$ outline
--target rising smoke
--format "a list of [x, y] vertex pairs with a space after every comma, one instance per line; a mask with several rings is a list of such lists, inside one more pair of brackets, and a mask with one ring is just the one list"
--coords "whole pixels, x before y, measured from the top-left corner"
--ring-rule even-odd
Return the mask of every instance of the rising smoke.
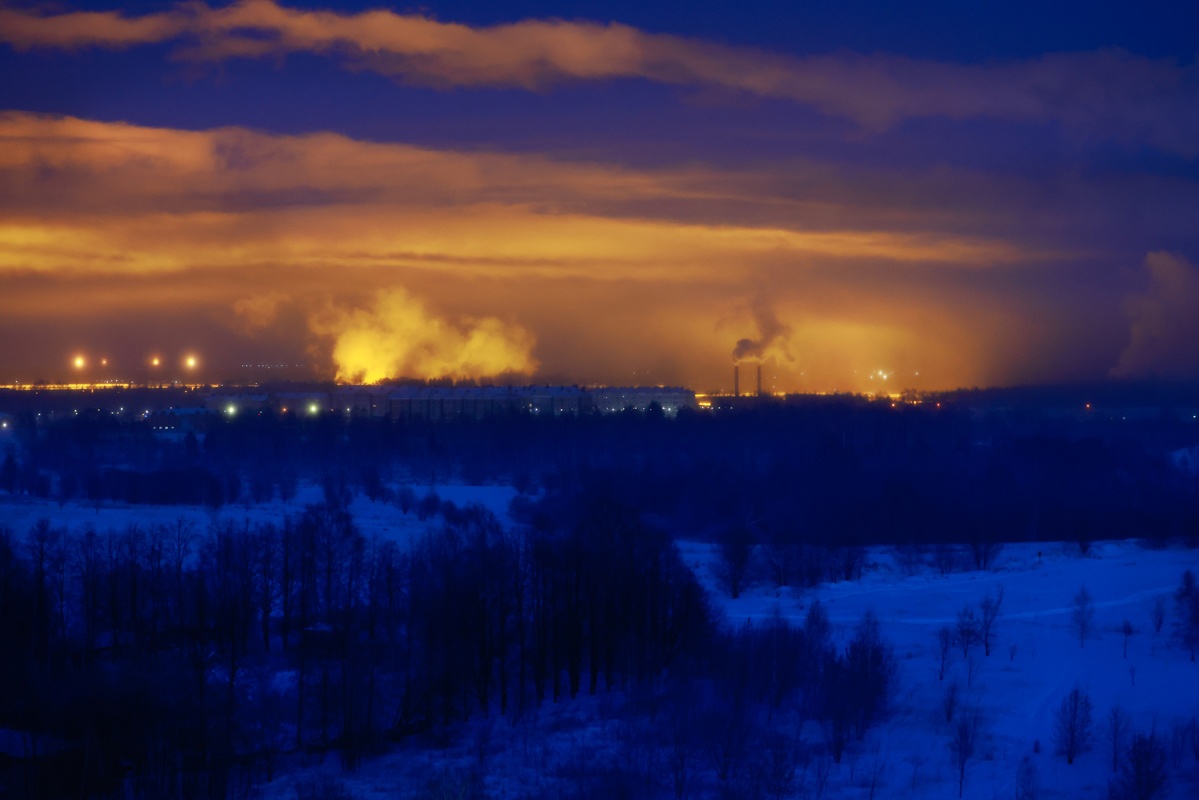
[[752, 307], [752, 312], [759, 334], [757, 339], [743, 338], [738, 341], [732, 353], [734, 363], [749, 362], [761, 362], [772, 356], [789, 361], [793, 360], [789, 350], [789, 339], [791, 335], [791, 329], [779, 320], [774, 310], [763, 298], [758, 297]]
[[1126, 298], [1126, 309], [1129, 319], [1129, 341], [1111, 374], [1119, 378], [1199, 378], [1199, 267], [1181, 256], [1166, 252], [1148, 253], [1144, 263], [1147, 283], [1143, 290]]
[[471, 380], [491, 378], [507, 374], [529, 375], [540, 366], [532, 354], [535, 338], [526, 328], [492, 317], [449, 320], [432, 312], [423, 301], [401, 288], [391, 288], [378, 291], [369, 307], [348, 309], [335, 307], [310, 315], [309, 329], [322, 339], [331, 340], [337, 380], [356, 383], [371, 383], [398, 378]]

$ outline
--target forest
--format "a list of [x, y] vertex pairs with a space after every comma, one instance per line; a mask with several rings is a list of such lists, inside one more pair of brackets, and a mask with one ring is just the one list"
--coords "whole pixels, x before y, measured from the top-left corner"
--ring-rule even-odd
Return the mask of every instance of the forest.
[[[1133, 424], [900, 406], [854, 398], [668, 419], [657, 413], [542, 419], [520, 417], [436, 424], [322, 416], [219, 419], [201, 435], [157, 437], [146, 423], [103, 414], [45, 422], [21, 414], [0, 474], [6, 496], [85, 505], [129, 504], [127, 525], [70, 532], [50, 514], [27, 530], [0, 528], [0, 733], [0, 789], [19, 797], [248, 798], [283, 772], [332, 758], [346, 771], [397, 746], [444, 747], [469, 735], [478, 720], [517, 721], [580, 698], [612, 696], [663, 756], [655, 769], [590, 773], [576, 784], [579, 797], [692, 797], [701, 783], [724, 797], [796, 797], [798, 774], [819, 776], [859, 750], [896, 700], [898, 657], [885, 629], [869, 610], [839, 636], [819, 601], [807, 605], [800, 624], [779, 618], [729, 625], [680, 553], [679, 538], [713, 543], [720, 591], [733, 599], [754, 583], [798, 588], [861, 579], [868, 547], [881, 545], [942, 573], [990, 569], [1006, 543], [1067, 540], [1081, 549], [1134, 528], [1149, 548], [1199, 539], [1195, 481], [1170, 462], [1172, 449], [1193, 444], [1194, 426], [1165, 415]], [[321, 501], [295, 507], [281, 522], [140, 523], [138, 505], [238, 506], [293, 499], [298, 485], [321, 485]], [[359, 530], [350, 507], [360, 496], [427, 521], [427, 533], [407, 544]], [[486, 508], [440, 500], [436, 486], [453, 481], [512, 484], [517, 490], [507, 526]], [[1199, 629], [1199, 592], [1180, 588], [1179, 612]], [[481, 770], [465, 770], [458, 796], [484, 796]], [[975, 635], [958, 626], [943, 635], [965, 658]]]

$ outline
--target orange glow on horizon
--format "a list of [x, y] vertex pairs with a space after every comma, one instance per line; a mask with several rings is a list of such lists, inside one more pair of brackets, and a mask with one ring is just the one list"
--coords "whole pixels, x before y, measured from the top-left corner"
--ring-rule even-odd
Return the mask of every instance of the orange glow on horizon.
[[[1016, 280], [1020, 270], [1058, 269], [1084, 254], [1070, 242], [1024, 241], [956, 199], [989, 185], [975, 174], [894, 172], [881, 181], [797, 160], [798, 183], [755, 165], [737, 169], [700, 166], [646, 168], [518, 153], [463, 151], [356, 140], [333, 132], [288, 137], [235, 128], [189, 131], [0, 111], [0, 175], [22, 190], [20, 206], [0, 216], [0, 320], [44, 344], [45, 352], [10, 357], [23, 374], [68, 354], [67, 371], [77, 380], [103, 375], [138, 379], [69, 351], [79, 340], [56, 341], [44, 331], [123, 329], [129, 319], [144, 318], [144, 326], [122, 343], [106, 337], [116, 365], [137, 364], [152, 381], [223, 379], [223, 363], [266, 342], [325, 377], [370, 383], [393, 377], [473, 379], [513, 376], [615, 383], [631, 364], [663, 364], [637, 380], [715, 389], [728, 383], [728, 350], [743, 337], [767, 343], [778, 368], [764, 389], [862, 391], [919, 389], [1034, 381], [1052, 373], [1077, 313], [1044, 319], [1032, 313], [1040, 297]], [[1199, 288], [1199, 269], [1184, 259], [1156, 253], [1147, 259], [1151, 289], [1130, 307], [1136, 332], [1118, 372], [1131, 375], [1193, 361], [1192, 313]], [[227, 354], [210, 365], [170, 344], [146, 357], [143, 342], [180, 329], [197, 350]], [[934, 197], [926, 207], [889, 191], [902, 180]], [[214, 203], [213, 198], [298, 197], [298, 203]], [[756, 296], [777, 324], [763, 326]], [[989, 292], [993, 280], [1013, 289]]]

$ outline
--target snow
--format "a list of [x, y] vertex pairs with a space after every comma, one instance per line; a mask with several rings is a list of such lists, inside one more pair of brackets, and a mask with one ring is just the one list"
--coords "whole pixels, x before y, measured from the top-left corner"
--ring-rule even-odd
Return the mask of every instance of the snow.
[[[760, 621], [776, 614], [799, 623], [815, 600], [824, 604], [842, 642], [868, 608], [879, 618], [884, 636], [894, 649], [900, 675], [890, 716], [832, 770], [823, 797], [868, 798], [870, 774], [882, 763], [876, 798], [955, 798], [957, 785], [941, 703], [943, 688], [956, 679], [962, 694], [959, 707], [979, 707], [983, 721], [981, 744], [967, 771], [964, 798], [1015, 798], [1017, 769], [1026, 757], [1035, 766], [1039, 799], [1106, 797], [1111, 757], [1104, 735], [1105, 716], [1116, 703], [1131, 715], [1134, 732], [1154, 730], [1168, 742], [1172, 725], [1199, 713], [1199, 668], [1172, 636], [1173, 595], [1184, 569], [1199, 570], [1199, 551], [1179, 549], [1148, 550], [1133, 541], [1096, 543], [1085, 557], [1074, 544], [1007, 544], [991, 572], [962, 571], [942, 576], [928, 565], [909, 575], [887, 549], [871, 549], [862, 580], [825, 584], [802, 591], [755, 585], [734, 601], [721, 591], [714, 575], [716, 551], [711, 544], [683, 541], [680, 550], [731, 625]], [[548, 705], [519, 721], [493, 718], [458, 729], [456, 745], [434, 748], [407, 743], [344, 774], [334, 757], [258, 787], [259, 798], [293, 798], [297, 786], [331, 779], [355, 797], [419, 797], [432, 781], [455, 781], [477, 769], [490, 797], [550, 796], [583, 764], [637, 760], [640, 744], [618, 716], [624, 699], [615, 694]], [[990, 657], [978, 646], [972, 682], [960, 651], [955, 649], [944, 684], [937, 679], [936, 629], [956, 622], [957, 611], [1003, 586], [1004, 595]], [[1054, 752], [1053, 715], [1065, 695], [1077, 686], [1089, 695], [1094, 706], [1093, 746], [1071, 765]], [[1085, 583], [1095, 607], [1094, 634], [1081, 646], [1071, 621], [1074, 595]], [[1199, 772], [1189, 752], [1172, 774], [1168, 799], [1199, 797]], [[1158, 597], [1167, 598], [1167, 619], [1160, 634], [1154, 634], [1149, 613]], [[1136, 627], [1125, 659], [1120, 625], [1126, 618]], [[820, 729], [810, 722], [803, 734], [809, 743], [820, 744]]]
[[[917, 790], [895, 796], [956, 797], [956, 778], [949, 766], [949, 729], [940, 708], [943, 688], [956, 678], [963, 695], [958, 706], [978, 706], [983, 716], [984, 745], [967, 772], [965, 797], [1014, 797], [1017, 768], [1026, 755], [1036, 766], [1042, 799], [1105, 796], [1111, 759], [1102, 731], [1111, 706], [1119, 705], [1132, 715], [1133, 730], [1168, 735], [1173, 724], [1199, 713], [1199, 667], [1172, 637], [1173, 594], [1185, 569], [1199, 572], [1199, 552], [1178, 549], [1148, 550], [1131, 541], [1096, 543], [1085, 557], [1074, 544], [1021, 544], [1005, 546], [993, 572], [964, 571], [940, 577], [929, 566], [909, 577], [886, 550], [873, 550], [862, 580], [827, 584], [803, 591], [756, 586], [734, 601], [719, 589], [714, 574], [716, 555], [712, 545], [684, 542], [679, 547], [731, 624], [760, 620], [776, 614], [799, 623], [812, 602], [820, 600], [843, 640], [867, 609], [879, 619], [884, 637], [893, 645], [901, 676], [892, 716], [875, 735], [888, 763], [891, 783], [901, 780], [901, 765], [922, 764]], [[1003, 586], [1004, 596], [991, 655], [985, 658], [979, 645], [972, 685], [960, 650], [955, 650], [945, 684], [938, 681], [936, 630], [943, 625], [953, 626], [960, 608], [977, 603]], [[1089, 695], [1094, 705], [1094, 747], [1069, 766], [1053, 752], [1053, 715], [1065, 695], [1076, 685]], [[1082, 647], [1071, 620], [1076, 592], [1084, 584], [1094, 600], [1094, 632]], [[1176, 779], [1172, 798], [1195, 797], [1195, 758], [1186, 756], [1183, 771], [1190, 771], [1190, 783]], [[1154, 634], [1149, 614], [1158, 597], [1167, 599], [1167, 620], [1160, 634]], [[1136, 629], [1124, 658], [1121, 624], [1127, 618]]]
[[[190, 523], [198, 531], [206, 531], [212, 526], [270, 523], [279, 524], [289, 515], [298, 515], [306, 506], [324, 502], [323, 488], [315, 485], [301, 485], [291, 501], [272, 500], [264, 503], [231, 503], [216, 509], [183, 505], [130, 505], [108, 502], [96, 506], [90, 502], [74, 500], [60, 504], [55, 500], [0, 495], [0, 526], [7, 526], [20, 537], [40, 519], [48, 519], [54, 527], [78, 534], [89, 525], [97, 531], [121, 530], [132, 524], [144, 527]], [[406, 514], [394, 503], [372, 501], [362, 494], [352, 500], [349, 511], [363, 536], [405, 543], [442, 524], [439, 516], [420, 521], [413, 508]], [[435, 486], [412, 485], [417, 503], [431, 491], [461, 507], [477, 503], [492, 511], [506, 527], [512, 525], [507, 508], [517, 492], [510, 486], [443, 484]]]
[[[1131, 541], [1095, 543], [1085, 557], [1075, 544], [1006, 544], [992, 571], [958, 571], [943, 577], [927, 564], [910, 574], [888, 548], [870, 549], [862, 579], [803, 589], [776, 589], [759, 580], [737, 600], [728, 599], [715, 578], [716, 549], [711, 543], [679, 542], [682, 557], [708, 589], [716, 607], [734, 626], [775, 616], [799, 622], [816, 599], [824, 605], [843, 642], [866, 610], [874, 612], [898, 662], [899, 678], [890, 715], [829, 777], [826, 797], [868, 797], [864, 782], [869, 758], [884, 762], [879, 798], [957, 797], [957, 783], [948, 748], [949, 730], [940, 707], [944, 687], [956, 679], [963, 693], [959, 707], [979, 707], [983, 720], [982, 745], [967, 771], [965, 798], [1014, 798], [1017, 769], [1026, 757], [1036, 766], [1040, 798], [1103, 797], [1110, 774], [1110, 752], [1103, 735], [1106, 714], [1117, 703], [1130, 714], [1135, 732], [1154, 730], [1168, 742], [1173, 725], [1199, 714], [1199, 667], [1173, 636], [1175, 609], [1172, 596], [1185, 569], [1199, 572], [1199, 551], [1174, 548], [1151, 550]], [[440, 748], [407, 744], [365, 761], [358, 770], [343, 775], [334, 754], [322, 764], [299, 766], [256, 790], [262, 798], [294, 798], [296, 786], [328, 776], [345, 785], [356, 797], [415, 796], [433, 775], [461, 775], [478, 767], [490, 796], [520, 797], [547, 788], [546, 771], [561, 775], [572, 763], [603, 753], [609, 758], [631, 757], [637, 746], [621, 739], [620, 696], [608, 695], [549, 706], [519, 722], [494, 717], [460, 731], [457, 743]], [[41, 517], [75, 533], [90, 525], [100, 530], [190, 521], [203, 531], [213, 522], [277, 522], [324, 497], [318, 486], [302, 486], [293, 502], [226, 506], [216, 511], [184, 506], [126, 506], [0, 498], [0, 522], [21, 536]], [[944, 682], [937, 680], [936, 629], [953, 623], [959, 610], [999, 590], [1005, 592], [989, 658], [977, 647], [973, 675], [956, 647]], [[1095, 735], [1092, 748], [1069, 766], [1054, 752], [1053, 715], [1065, 695], [1078, 685], [1094, 704]], [[356, 496], [350, 509], [363, 534], [405, 542], [442, 524], [437, 517], [423, 522], [394, 505]], [[480, 502], [510, 525], [507, 508], [516, 491], [502, 486], [437, 485], [436, 494], [459, 505]], [[1081, 646], [1072, 624], [1073, 598], [1084, 584], [1094, 600], [1094, 634]], [[1199, 770], [1189, 753], [1172, 772], [1170, 799], [1199, 797]], [[1166, 600], [1167, 618], [1161, 633], [1154, 633], [1149, 613], [1158, 597]], [[1125, 659], [1120, 627], [1125, 618], [1136, 628]], [[812, 744], [821, 742], [819, 729], [810, 723], [803, 736]], [[277, 692], [295, 677], [281, 673], [270, 684]], [[412, 486], [418, 502], [431, 487]]]

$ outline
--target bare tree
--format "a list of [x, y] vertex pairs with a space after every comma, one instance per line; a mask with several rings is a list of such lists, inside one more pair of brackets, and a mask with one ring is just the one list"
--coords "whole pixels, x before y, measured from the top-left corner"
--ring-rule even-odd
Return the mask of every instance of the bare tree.
[[959, 694], [958, 684], [955, 679], [944, 689], [942, 700], [942, 709], [947, 723], [951, 723], [955, 714], [958, 702]]
[[756, 547], [752, 533], [746, 526], [736, 526], [726, 530], [720, 537], [718, 544], [719, 560], [717, 564], [718, 576], [732, 599], [737, 599], [745, 587], [750, 575]]
[[963, 652], [963, 657], [968, 659], [971, 646], [979, 642], [981, 637], [979, 621], [973, 607], [967, 606], [958, 612], [955, 633], [956, 642]]
[[986, 571], [991, 568], [1003, 548], [1002, 544], [990, 538], [985, 534], [981, 534], [974, 540], [968, 544], [977, 570]]
[[1154, 733], [1135, 735], [1126, 757], [1121, 766], [1121, 774], [1109, 785], [1109, 799], [1114, 800], [1153, 800], [1164, 796], [1167, 782], [1167, 758], [1165, 749]]
[[1092, 704], [1088, 695], [1076, 686], [1064, 699], [1055, 716], [1054, 735], [1057, 753], [1065, 756], [1068, 764], [1073, 764], [1076, 757], [1089, 749], [1092, 733]]
[[1128, 714], [1118, 705], [1112, 707], [1107, 717], [1106, 738], [1111, 747], [1112, 767], [1113, 774], [1118, 771], [1120, 760], [1130, 729], [1130, 720]]
[[1125, 619], [1122, 624], [1121, 630], [1123, 637], [1123, 656], [1126, 660], [1129, 640], [1135, 632], [1135, 630], [1130, 620]]
[[803, 551], [802, 546], [793, 540], [794, 535], [786, 532], [775, 530], [770, 535], [765, 544], [761, 547], [762, 561], [765, 568], [768, 572], [771, 580], [777, 587], [790, 587], [798, 581], [802, 584]]
[[981, 721], [980, 714], [976, 708], [963, 710], [953, 727], [949, 747], [959, 776], [959, 798], [962, 797], [967, 766], [975, 754]]
[[1086, 639], [1092, 634], [1095, 612], [1094, 605], [1090, 594], [1084, 584], [1075, 595], [1071, 615], [1072, 623], [1080, 642], [1080, 647], [1084, 647]]
[[1174, 721], [1170, 729], [1169, 750], [1170, 764], [1176, 770], [1181, 767], [1187, 751], [1190, 734], [1189, 721], [1180, 719]]
[[1166, 610], [1166, 604], [1163, 597], [1158, 597], [1155, 602], [1150, 612], [1150, 617], [1154, 630], [1155, 634], [1160, 633], [1165, 620]]
[[1190, 733], [1190, 741], [1192, 754], [1198, 762], [1199, 760], [1199, 715], [1192, 715], [1189, 725]]
[[1196, 655], [1199, 650], [1199, 590], [1194, 573], [1187, 569], [1183, 574], [1180, 588], [1176, 593], [1179, 615], [1178, 625], [1180, 637], [1190, 653], [1191, 662], [1196, 661]]
[[953, 638], [953, 633], [948, 626], [942, 626], [937, 630], [938, 658], [938, 678], [940, 682], [944, 679], [952, 650]]
[[944, 576], [950, 574], [957, 566], [960, 560], [957, 548], [951, 544], [938, 544], [934, 545], [933, 552], [933, 562], [940, 575]]
[[966, 660], [967, 672], [967, 683], [968, 687], [972, 687], [974, 678], [981, 672], [984, 665], [983, 660], [978, 657], [976, 652]]
[[990, 655], [993, 638], [993, 630], [995, 622], [999, 615], [1004, 595], [1003, 585], [999, 585], [993, 597], [989, 595], [980, 602], [980, 617], [979, 628], [985, 656]]
[[909, 576], [915, 574], [925, 563], [926, 546], [917, 543], [909, 542], [900, 545], [896, 545], [894, 549], [898, 560]]
[[1038, 786], [1037, 775], [1035, 766], [1029, 757], [1025, 756], [1020, 765], [1017, 772], [1015, 800], [1035, 800], [1038, 792]]

